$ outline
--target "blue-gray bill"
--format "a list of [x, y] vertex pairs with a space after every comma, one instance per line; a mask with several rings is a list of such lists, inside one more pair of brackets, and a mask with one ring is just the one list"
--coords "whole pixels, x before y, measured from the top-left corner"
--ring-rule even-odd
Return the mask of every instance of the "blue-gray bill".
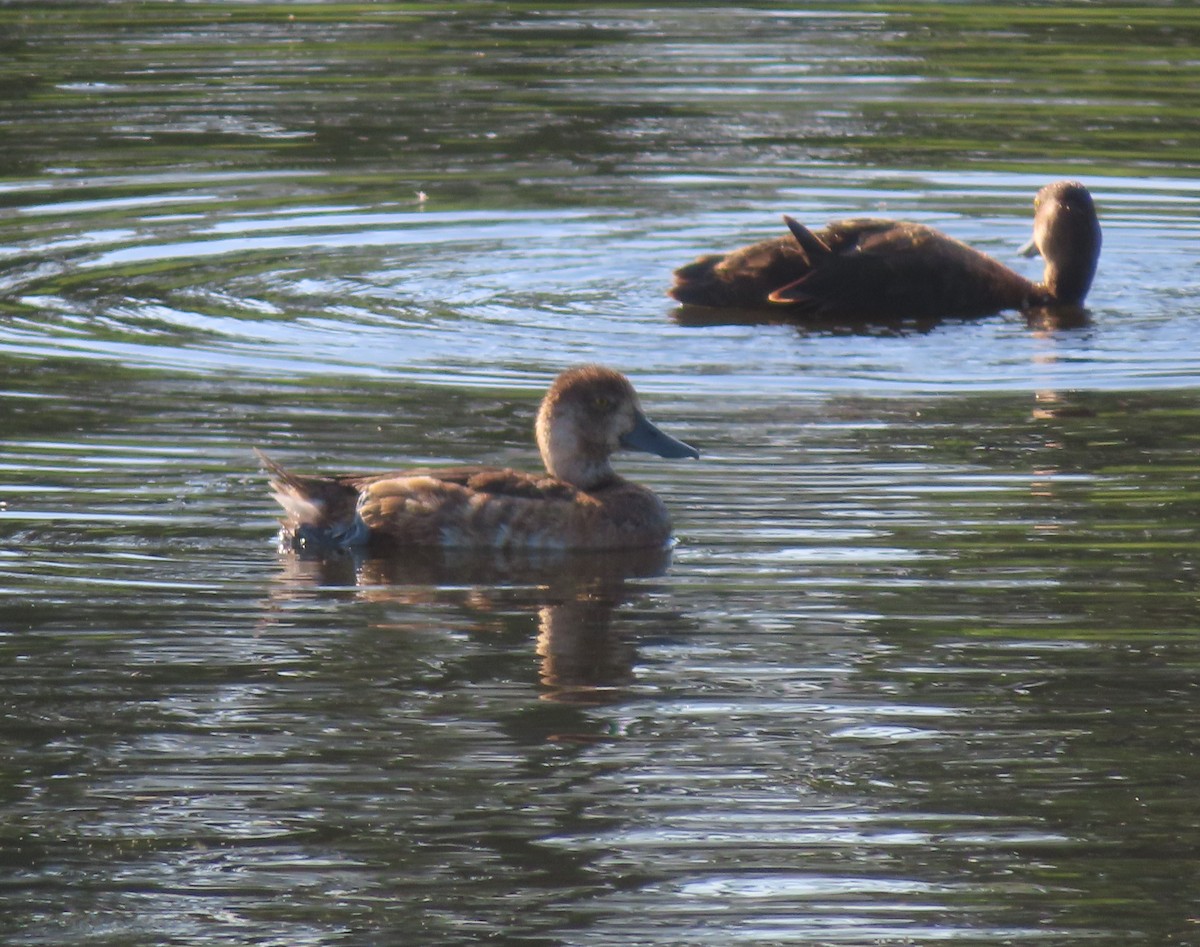
[[620, 437], [619, 441], [621, 446], [629, 450], [651, 453], [664, 458], [680, 458], [689, 457], [697, 460], [701, 454], [697, 449], [663, 432], [639, 412], [635, 426], [632, 430]]

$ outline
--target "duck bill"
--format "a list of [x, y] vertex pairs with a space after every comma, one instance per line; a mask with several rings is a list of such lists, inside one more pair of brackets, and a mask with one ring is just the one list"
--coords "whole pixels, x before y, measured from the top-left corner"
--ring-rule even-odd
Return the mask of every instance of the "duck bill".
[[1035, 236], [1018, 249], [1017, 254], [1026, 258], [1031, 258], [1040, 255], [1040, 251], [1037, 245]]
[[624, 449], [655, 454], [664, 458], [699, 458], [699, 450], [664, 433], [639, 412], [633, 429], [619, 438], [619, 442]]

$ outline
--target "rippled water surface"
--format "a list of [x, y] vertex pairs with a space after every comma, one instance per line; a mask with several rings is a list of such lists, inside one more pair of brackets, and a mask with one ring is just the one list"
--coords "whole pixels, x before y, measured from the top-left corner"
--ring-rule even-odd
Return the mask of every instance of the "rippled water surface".
[[[1197, 514], [1200, 150], [1200, 14], [1189, 4], [830, 4], [826, 8], [496, 4], [28, 3], [0, 7], [0, 671], [5, 707], [0, 795], [0, 939], [16, 944], [266, 944], [1193, 943], [1200, 936]], [[464, 461], [535, 467], [531, 420], [550, 377], [583, 360], [629, 372], [657, 423], [703, 450], [699, 462], [622, 455], [620, 470], [656, 489], [673, 513], [679, 542], [669, 555], [291, 560], [274, 549], [275, 512], [250, 446], [304, 469], [375, 469]], [[682, 318], [665, 295], [672, 269], [697, 255], [780, 233], [783, 211], [811, 223], [868, 213], [934, 224], [1033, 277], [1038, 267], [1019, 257], [1039, 185], [1065, 176], [1084, 180], [1097, 199], [1106, 241], [1085, 325], [1030, 325], [1020, 316], [853, 330]]]

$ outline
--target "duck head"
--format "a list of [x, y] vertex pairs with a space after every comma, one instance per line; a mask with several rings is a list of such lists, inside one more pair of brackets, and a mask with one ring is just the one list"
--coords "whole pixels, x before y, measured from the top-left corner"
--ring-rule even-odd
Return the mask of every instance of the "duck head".
[[609, 457], [618, 450], [623, 449], [652, 453], [665, 458], [700, 457], [696, 449], [666, 434], [653, 425], [642, 412], [636, 393], [627, 378], [614, 370], [598, 365], [586, 365], [565, 371], [557, 377], [541, 404], [535, 428], [538, 445], [547, 471], [554, 476], [584, 490], [595, 489], [615, 477]]
[[1052, 304], [1081, 305], [1092, 283], [1101, 249], [1101, 229], [1091, 195], [1082, 184], [1072, 181], [1060, 181], [1044, 186], [1034, 200], [1035, 214], [1033, 239], [1021, 251], [1025, 256], [1041, 255], [1045, 262], [1043, 283]]

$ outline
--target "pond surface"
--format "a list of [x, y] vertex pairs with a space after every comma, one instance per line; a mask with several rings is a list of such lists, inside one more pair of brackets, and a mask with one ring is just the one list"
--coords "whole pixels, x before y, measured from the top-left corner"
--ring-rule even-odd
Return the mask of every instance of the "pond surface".
[[[0, 8], [0, 676], [5, 707], [0, 795], [0, 938], [12, 944], [926, 944], [1187, 944], [1200, 936], [1198, 441], [1200, 247], [1200, 12], [1190, 4], [830, 4], [818, 12], [771, 6], [24, 2]], [[275, 513], [251, 445], [301, 469], [375, 469], [464, 461], [535, 467], [531, 420], [550, 377], [582, 360], [609, 363], [632, 376], [653, 419], [703, 452], [698, 463], [622, 455], [620, 469], [660, 493], [675, 517], [678, 545], [666, 556], [295, 561], [275, 551]], [[1038, 186], [1071, 176], [1094, 192], [1106, 240], [1086, 326], [1030, 326], [1020, 315], [856, 331], [680, 319], [665, 295], [672, 269], [696, 256], [780, 233], [783, 211], [812, 224], [850, 215], [891, 215], [933, 224], [1032, 276], [1037, 264], [1019, 258]]]

